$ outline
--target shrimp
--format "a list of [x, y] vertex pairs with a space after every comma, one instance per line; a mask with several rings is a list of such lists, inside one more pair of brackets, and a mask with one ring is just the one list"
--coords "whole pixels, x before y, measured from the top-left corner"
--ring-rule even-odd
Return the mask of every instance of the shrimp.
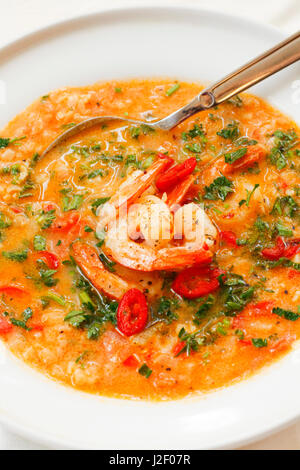
[[163, 200], [154, 195], [146, 195], [139, 200], [139, 204], [136, 204], [131, 207], [128, 214], [128, 223], [129, 237], [133, 240], [137, 240], [144, 241], [144, 244], [153, 248], [160, 248], [165, 247], [172, 238], [173, 218], [169, 207]]
[[136, 286], [122, 279], [115, 274], [106, 271], [98, 256], [96, 249], [89, 245], [78, 241], [73, 244], [73, 254], [76, 262], [84, 274], [91, 282], [97, 290], [116, 300], [120, 300], [128, 290]]
[[109, 201], [102, 206], [99, 212], [100, 224], [104, 227], [115, 217], [117, 217], [121, 209], [125, 206], [125, 209], [140, 197], [151, 185], [159, 174], [171, 164], [173, 160], [167, 157], [158, 159], [145, 171], [137, 170], [132, 173], [120, 187], [118, 191], [111, 197]]
[[[172, 245], [169, 242], [166, 247], [157, 249], [158, 239], [155, 244], [151, 243], [151, 235], [142, 232], [142, 241], [138, 243], [131, 239], [128, 227], [128, 222], [126, 217], [120, 218], [118, 224], [114, 224], [107, 232], [105, 240], [105, 247], [114, 260], [125, 267], [139, 271], [172, 270], [176, 270], [197, 264], [210, 263], [212, 259], [212, 251], [208, 248], [214, 244], [217, 236], [217, 231], [201, 207], [193, 203], [186, 205], [179, 209], [175, 215], [174, 223], [175, 231], [173, 230], [172, 238], [176, 241], [185, 237], [184, 243], [180, 246]], [[144, 226], [150, 226], [150, 222]], [[168, 238], [167, 242], [173, 241]], [[158, 219], [157, 224], [161, 224]]]
[[202, 174], [202, 179], [205, 185], [212, 184], [213, 180], [222, 175], [228, 176], [236, 171], [246, 170], [246, 169], [251, 167], [263, 159], [266, 155], [266, 151], [262, 145], [258, 144], [253, 146], [248, 147], [247, 152], [244, 156], [240, 158], [231, 164], [226, 163], [223, 158], [213, 162]]

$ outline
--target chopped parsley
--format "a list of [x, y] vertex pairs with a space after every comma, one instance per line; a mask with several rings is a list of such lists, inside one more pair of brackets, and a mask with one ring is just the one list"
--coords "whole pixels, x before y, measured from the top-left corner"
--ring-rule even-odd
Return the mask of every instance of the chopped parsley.
[[76, 194], [72, 196], [65, 196], [62, 201], [62, 203], [63, 211], [66, 212], [79, 209], [83, 202], [84, 198], [85, 197], [81, 194]]
[[36, 235], [33, 242], [34, 248], [37, 251], [44, 251], [46, 248], [46, 240], [43, 236], [39, 235]]
[[129, 128], [129, 131], [131, 138], [136, 139], [138, 139], [140, 135], [141, 131], [141, 128], [139, 127], [134, 127], [134, 126]]
[[118, 304], [116, 301], [112, 301], [96, 292], [90, 283], [83, 278], [83, 277], [76, 274], [75, 283], [75, 288], [80, 289], [79, 294], [79, 298], [81, 302], [81, 310], [74, 310], [67, 314], [64, 320], [76, 328], [81, 328], [86, 330], [88, 339], [95, 340], [104, 332], [104, 326], [108, 321], [114, 325], [116, 324], [116, 315]]
[[222, 288], [223, 306], [222, 314], [226, 316], [236, 316], [236, 314], [244, 309], [247, 304], [251, 301], [254, 295], [255, 288], [251, 286], [238, 274], [228, 273], [225, 279], [220, 279]]
[[103, 205], [110, 200], [110, 197], [105, 197], [101, 198], [98, 198], [93, 200], [91, 205], [92, 211], [96, 216], [97, 209], [102, 205]]
[[225, 139], [228, 139], [232, 141], [238, 138], [238, 137], [240, 133], [238, 125], [239, 124], [235, 121], [229, 123], [226, 127], [221, 130], [222, 131], [217, 132], [217, 135]]
[[144, 363], [139, 369], [138, 371], [140, 375], [141, 375], [148, 379], [151, 375], [152, 374], [152, 370], [148, 367], [146, 363]]
[[48, 229], [52, 224], [56, 217], [54, 208], [53, 210], [47, 211], [42, 210], [39, 214], [39, 215], [37, 219], [38, 224], [40, 225], [42, 229]]
[[[201, 153], [204, 149], [206, 145], [207, 141], [206, 135], [203, 129], [203, 128], [202, 124], [198, 125], [199, 124], [194, 124], [193, 128], [192, 128], [188, 131], [182, 133], [182, 137], [183, 141], [188, 142], [184, 145], [184, 149], [193, 153]], [[195, 143], [190, 141], [194, 139], [198, 139]]]
[[184, 344], [182, 348], [176, 355], [176, 357], [183, 353], [184, 351], [189, 356], [192, 351], [198, 351], [199, 347], [199, 346], [203, 344], [203, 338], [199, 337], [198, 338], [199, 332], [197, 331], [194, 333], [189, 333], [184, 329], [186, 328], [182, 328], [179, 332], [178, 337]]
[[24, 250], [5, 251], [2, 252], [2, 256], [12, 261], [19, 262], [23, 262], [27, 259], [28, 255], [28, 249], [22, 249]]
[[7, 216], [2, 212], [0, 212], [0, 229], [5, 229], [10, 227], [12, 223], [12, 222], [8, 216]]
[[251, 340], [253, 345], [257, 348], [261, 348], [269, 346], [268, 345], [268, 343], [267, 339], [257, 338], [252, 338], [252, 340]]
[[22, 199], [20, 198], [32, 197], [33, 195], [32, 189], [36, 188], [35, 187], [35, 184], [30, 177], [28, 177], [19, 194], [19, 198]]
[[225, 158], [225, 162], [229, 164], [232, 164], [239, 159], [246, 155], [247, 151], [247, 148], [241, 148], [237, 150], [230, 153], [226, 153], [224, 156]]
[[192, 127], [189, 131], [185, 132], [182, 133], [182, 139], [185, 141], [198, 137], [202, 139], [206, 138], [205, 137], [205, 132], [204, 132], [202, 124], [198, 125], [199, 124], [194, 124], [193, 129]]
[[175, 298], [170, 298], [163, 296], [158, 300], [158, 302], [157, 306], [155, 309], [152, 313], [153, 318], [157, 320], [163, 321], [169, 324], [173, 321], [178, 319], [179, 318], [177, 312], [176, 314], [176, 310], [179, 306], [178, 300]]
[[103, 177], [104, 175], [103, 171], [100, 169], [96, 169], [94, 170], [87, 175], [88, 179], [93, 179], [99, 176]]
[[272, 313], [284, 318], [287, 320], [294, 321], [298, 320], [300, 317], [300, 315], [289, 310], [285, 310], [281, 308], [277, 307], [278, 308], [273, 308]]
[[47, 293], [47, 295], [42, 297], [42, 299], [43, 305], [47, 304], [48, 305], [50, 301], [53, 301], [57, 303], [62, 306], [65, 306], [66, 304], [66, 299], [65, 301], [64, 297], [60, 296], [54, 292], [51, 292], [51, 291]]
[[166, 91], [166, 96], [170, 97], [172, 95], [180, 88], [180, 84], [178, 83], [175, 84]]
[[298, 137], [295, 131], [292, 129], [288, 131], [276, 130], [273, 135], [274, 139], [274, 145], [270, 152], [269, 157], [272, 164], [276, 166], [278, 170], [280, 170], [286, 167], [288, 159], [291, 155], [290, 156], [290, 151], [298, 142]]
[[246, 189], [247, 197], [247, 198], [242, 200], [239, 202], [239, 206], [243, 206], [241, 205], [246, 204], [247, 208], [248, 206], [249, 208], [250, 200], [256, 189], [260, 186], [259, 184], [255, 184], [252, 190], [250, 191]]
[[230, 193], [234, 191], [233, 186], [233, 182], [224, 176], [217, 177], [210, 185], [205, 187], [205, 192], [204, 199], [215, 200], [220, 199], [224, 201], [228, 195]]
[[274, 226], [274, 229], [279, 236], [285, 237], [289, 237], [293, 236], [293, 231], [289, 228], [283, 225], [283, 224], [280, 220], [276, 222]]
[[200, 324], [203, 319], [211, 309], [215, 302], [215, 300], [214, 296], [210, 295], [208, 295], [207, 299], [200, 305], [194, 316], [193, 322], [198, 325]]
[[24, 140], [26, 137], [27, 136], [23, 136], [19, 138], [10, 139], [12, 138], [1, 138], [0, 136], [0, 149], [6, 148], [7, 147], [12, 144], [18, 145], [20, 141]]
[[59, 280], [53, 277], [57, 272], [56, 270], [48, 269], [45, 268], [43, 263], [43, 265], [42, 269], [40, 269], [39, 273], [41, 282], [45, 285], [45, 286], [50, 287], [56, 286], [59, 281]]
[[32, 309], [29, 307], [25, 309], [22, 314], [22, 319], [17, 319], [13, 317], [10, 317], [10, 321], [13, 325], [21, 328], [27, 331], [29, 331], [32, 329], [27, 326], [27, 321], [32, 317], [33, 313]]
[[271, 214], [275, 215], [286, 216], [292, 218], [298, 213], [299, 213], [299, 206], [295, 200], [290, 196], [286, 196], [282, 197], [278, 197], [275, 201], [274, 205], [272, 209]]

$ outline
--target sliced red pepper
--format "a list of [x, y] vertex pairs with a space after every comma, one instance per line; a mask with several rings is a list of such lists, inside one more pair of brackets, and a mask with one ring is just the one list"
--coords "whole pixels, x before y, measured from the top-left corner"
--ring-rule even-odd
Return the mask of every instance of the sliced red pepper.
[[269, 260], [275, 261], [283, 257], [287, 258], [291, 258], [297, 254], [300, 250], [300, 239], [295, 239], [284, 242], [281, 237], [277, 237], [276, 241], [276, 245], [272, 248], [267, 248], [262, 251], [262, 256]]
[[296, 254], [300, 252], [300, 239], [292, 239], [287, 242], [287, 245], [285, 250], [283, 256], [290, 259], [291, 258], [293, 258]]
[[129, 336], [139, 333], [145, 329], [147, 323], [148, 315], [148, 308], [146, 299], [143, 293], [139, 289], [132, 288], [124, 294], [119, 304], [117, 314], [117, 327], [124, 335]]
[[41, 331], [40, 332], [44, 330], [44, 325], [41, 323], [31, 323], [30, 326], [31, 330], [37, 331]]
[[138, 359], [133, 355], [130, 355], [128, 358], [123, 361], [123, 365], [127, 366], [128, 367], [138, 367], [139, 363]]
[[0, 335], [2, 334], [6, 334], [12, 331], [13, 327], [11, 323], [9, 323], [7, 319], [3, 317], [0, 317]]
[[174, 346], [173, 351], [174, 357], [175, 357], [185, 348], [186, 344], [186, 342], [185, 341], [181, 341], [179, 342]]
[[172, 289], [178, 294], [183, 297], [190, 299], [192, 299], [204, 296], [215, 291], [219, 288], [220, 284], [217, 278], [225, 272], [217, 268], [213, 269], [209, 267], [194, 267], [185, 270], [178, 274], [172, 285]]
[[255, 313], [270, 313], [271, 311], [271, 309], [274, 305], [274, 301], [266, 300], [265, 301], [261, 301], [257, 303], [252, 306], [253, 310], [255, 310]]
[[15, 296], [24, 294], [28, 294], [28, 293], [22, 286], [14, 285], [3, 285], [1, 286], [0, 287], [0, 292], [6, 293], [9, 295]]
[[284, 256], [284, 253], [286, 246], [282, 238], [277, 236], [276, 240], [276, 244], [275, 246], [271, 248], [267, 248], [263, 249], [261, 253], [263, 257], [269, 260], [274, 261], [278, 260], [279, 259]]
[[288, 278], [290, 279], [294, 279], [296, 277], [300, 276], [300, 271], [298, 271], [294, 269], [289, 269], [288, 272]]
[[16, 214], [18, 214], [23, 213], [23, 209], [21, 207], [15, 206], [11, 206], [10, 209]]
[[251, 346], [253, 345], [251, 340], [249, 339], [241, 339], [240, 338], [239, 343], [244, 345], [247, 346]]
[[47, 265], [50, 269], [58, 269], [60, 265], [60, 262], [57, 256], [54, 254], [50, 252], [46, 251], [39, 251], [37, 255], [38, 257], [38, 259], [42, 259]]
[[220, 239], [224, 241], [225, 242], [229, 245], [236, 248], [238, 246], [237, 243], [237, 237], [233, 231], [221, 231], [220, 234]]
[[66, 231], [70, 229], [75, 225], [77, 224], [80, 218], [80, 214], [77, 212], [70, 212], [70, 213], [56, 219], [53, 223], [49, 229], [49, 230], [56, 231]]
[[183, 180], [193, 172], [195, 168], [197, 163], [196, 158], [193, 157], [188, 159], [184, 162], [179, 164], [172, 167], [158, 178], [156, 182], [156, 185], [159, 191], [164, 192], [169, 190], [173, 188], [177, 184]]

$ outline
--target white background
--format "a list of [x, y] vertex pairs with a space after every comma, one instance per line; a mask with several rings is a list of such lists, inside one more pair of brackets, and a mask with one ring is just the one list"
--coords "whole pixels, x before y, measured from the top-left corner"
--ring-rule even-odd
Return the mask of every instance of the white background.
[[[1, 20], [0, 35], [0, 47], [5, 44], [25, 34], [57, 21], [74, 17], [95, 11], [103, 7], [109, 8], [113, 7], [144, 3], [153, 5], [161, 4], [161, 0], [53, 0], [0, 0], [0, 16]], [[282, 29], [288, 35], [300, 29], [300, 0], [164, 0], [164, 4], [195, 4], [203, 7], [233, 14], [272, 24]], [[300, 423], [292, 426], [285, 430], [259, 442], [245, 447], [249, 449], [300, 449]], [[0, 426], [0, 450], [31, 449], [42, 449], [44, 448], [15, 435]]]

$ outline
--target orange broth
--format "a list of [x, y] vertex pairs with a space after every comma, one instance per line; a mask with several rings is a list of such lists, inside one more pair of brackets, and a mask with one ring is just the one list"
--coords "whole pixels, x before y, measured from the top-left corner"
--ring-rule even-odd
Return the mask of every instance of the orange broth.
[[[159, 400], [179, 398], [216, 389], [246, 377], [288, 352], [300, 333], [299, 253], [275, 262], [261, 256], [262, 249], [273, 247], [280, 236], [287, 246], [299, 238], [299, 181], [300, 129], [287, 117], [256, 96], [242, 95], [213, 109], [196, 115], [169, 132], [138, 128], [125, 122], [96, 126], [71, 138], [53, 150], [43, 160], [38, 157], [51, 141], [67, 128], [89, 117], [101, 115], [115, 115], [146, 120], [162, 118], [188, 102], [202, 89], [198, 84], [183, 83], [172, 93], [167, 93], [176, 82], [170, 80], [134, 80], [119, 82], [99, 83], [89, 87], [61, 89], [39, 99], [16, 117], [1, 131], [0, 148], [0, 253], [0, 333], [2, 339], [16, 356], [46, 375], [75, 388], [99, 395]], [[194, 300], [183, 299], [172, 290], [172, 281], [177, 274], [170, 271], [145, 272], [132, 270], [113, 263], [110, 254], [95, 236], [95, 200], [112, 196], [135, 169], [147, 170], [157, 158], [158, 151], [180, 162], [196, 156], [199, 175], [183, 200], [203, 205], [206, 213], [217, 228], [219, 240], [212, 262], [227, 273], [216, 292]], [[127, 337], [118, 331], [115, 320], [117, 303], [96, 293], [79, 271], [72, 255], [72, 243], [80, 239], [107, 257], [106, 269], [135, 284], [145, 294], [148, 305], [148, 325], [140, 334]], [[239, 169], [224, 164], [224, 155], [231, 154], [242, 148], [260, 149], [260, 159]], [[100, 302], [101, 321], [88, 323], [67, 321], [70, 312], [94, 315], [82, 292], [87, 292], [93, 303]], [[223, 175], [229, 180], [231, 191], [219, 193], [212, 184]], [[55, 255], [60, 266], [51, 268], [40, 251], [47, 251]], [[232, 293], [226, 280], [240, 280], [240, 290], [237, 282]], [[228, 231], [235, 239], [228, 242]]]

